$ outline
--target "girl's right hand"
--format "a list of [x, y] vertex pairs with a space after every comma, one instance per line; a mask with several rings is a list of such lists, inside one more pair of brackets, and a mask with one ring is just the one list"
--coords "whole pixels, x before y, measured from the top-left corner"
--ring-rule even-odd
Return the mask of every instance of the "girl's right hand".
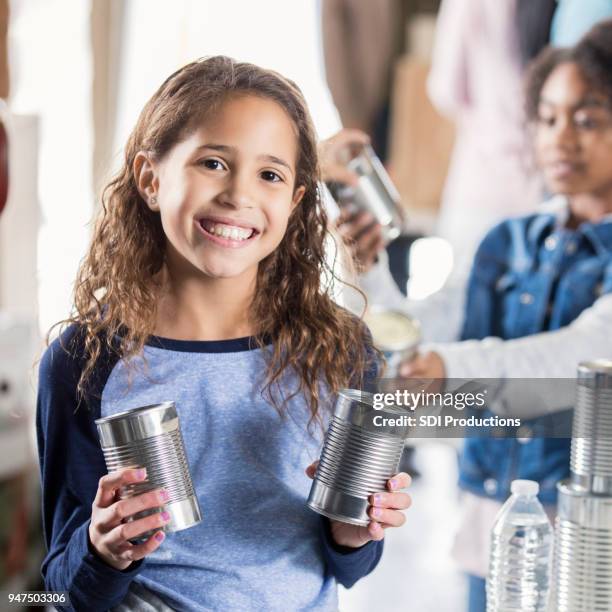
[[146, 470], [127, 468], [105, 475], [100, 479], [95, 499], [92, 505], [92, 514], [88, 532], [91, 545], [99, 557], [109, 565], [119, 570], [124, 570], [130, 566], [133, 561], [139, 560], [156, 550], [164, 539], [165, 535], [163, 531], [157, 531], [143, 543], [135, 545], [129, 541], [148, 531], [159, 529], [169, 521], [170, 517], [167, 512], [157, 512], [149, 516], [128, 522], [123, 521], [129, 517], [144, 510], [160, 507], [168, 502], [169, 496], [167, 490], [159, 489], [121, 500], [118, 495], [122, 486], [146, 480]]

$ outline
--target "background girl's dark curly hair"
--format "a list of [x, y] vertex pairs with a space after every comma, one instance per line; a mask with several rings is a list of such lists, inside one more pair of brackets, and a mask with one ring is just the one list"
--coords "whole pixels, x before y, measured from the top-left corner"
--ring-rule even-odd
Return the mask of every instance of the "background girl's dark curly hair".
[[130, 357], [140, 354], [147, 339], [153, 334], [156, 318], [156, 305], [162, 288], [158, 278], [164, 264], [166, 241], [159, 214], [148, 208], [138, 191], [133, 171], [134, 160], [138, 151], [147, 151], [158, 161], [230, 96], [250, 94], [275, 101], [285, 110], [294, 123], [298, 140], [298, 155], [295, 186], [304, 185], [306, 194], [290, 216], [286, 233], [279, 247], [259, 264], [256, 293], [251, 315], [258, 325], [257, 343], [264, 348], [264, 338], [273, 338], [268, 354], [267, 391], [278, 410], [282, 408], [272, 392], [286, 370], [292, 367], [298, 374], [299, 386], [284, 401], [301, 392], [307, 395], [313, 420], [317, 418], [320, 396], [319, 382], [322, 376], [333, 392], [350, 384], [360, 384], [370, 358], [378, 353], [372, 350], [364, 323], [333, 302], [322, 283], [322, 278], [338, 281], [326, 261], [324, 244], [327, 236], [327, 218], [319, 198], [317, 184], [319, 176], [315, 132], [301, 92], [295, 84], [274, 72], [219, 56], [192, 62], [171, 75], [146, 104], [126, 145], [123, 167], [105, 189], [90, 248], [79, 269], [74, 297], [75, 313], [61, 324], [75, 323], [81, 327], [85, 350], [85, 365], [77, 388], [82, 396], [104, 345], [128, 363]]
[[542, 52], [529, 67], [526, 82], [526, 112], [528, 120], [535, 121], [538, 116], [538, 109], [541, 92], [545, 82], [558, 65], [565, 63], [575, 63], [585, 79], [593, 90], [601, 93], [607, 97], [612, 107], [612, 20], [606, 20], [593, 27], [574, 47], [566, 48], [557, 48], [549, 47]]

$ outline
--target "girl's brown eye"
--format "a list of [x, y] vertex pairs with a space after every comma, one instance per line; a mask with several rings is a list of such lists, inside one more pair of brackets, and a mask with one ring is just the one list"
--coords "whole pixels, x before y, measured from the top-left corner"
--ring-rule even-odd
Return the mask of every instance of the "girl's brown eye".
[[545, 126], [549, 127], [553, 126], [555, 122], [555, 118], [553, 116], [539, 115], [538, 118], [538, 123], [539, 123]]
[[270, 171], [264, 171], [261, 173], [261, 177], [266, 181], [271, 182], [277, 182], [282, 181], [282, 179], [277, 173]]
[[589, 130], [591, 129], [595, 129], [599, 127], [598, 121], [594, 118], [587, 116], [577, 116], [574, 121], [575, 125], [580, 128]]
[[201, 165], [202, 165], [207, 168], [213, 170], [219, 170], [224, 169], [224, 167], [222, 163], [218, 160], [214, 159], [204, 159], [197, 162]]

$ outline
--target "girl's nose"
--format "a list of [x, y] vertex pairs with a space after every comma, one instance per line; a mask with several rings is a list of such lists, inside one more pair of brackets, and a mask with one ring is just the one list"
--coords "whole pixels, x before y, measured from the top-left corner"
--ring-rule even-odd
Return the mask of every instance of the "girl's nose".
[[571, 119], [566, 121], [560, 121], [557, 128], [554, 133], [553, 138], [554, 143], [557, 148], [567, 151], [574, 151], [579, 145], [579, 141], [577, 131]]
[[250, 208], [253, 206], [252, 197], [252, 190], [249, 182], [246, 177], [235, 176], [230, 178], [226, 184], [225, 188], [218, 196], [219, 201], [222, 205], [236, 209], [245, 208]]

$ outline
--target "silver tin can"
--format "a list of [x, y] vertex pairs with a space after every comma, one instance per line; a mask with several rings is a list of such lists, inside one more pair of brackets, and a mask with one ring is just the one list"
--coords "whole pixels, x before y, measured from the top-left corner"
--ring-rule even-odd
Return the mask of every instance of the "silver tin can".
[[[197, 498], [194, 490], [186, 456], [178, 416], [174, 402], [164, 402], [134, 409], [96, 420], [100, 440], [107, 468], [109, 473], [124, 468], [144, 467], [147, 471], [147, 481], [131, 484], [123, 488], [120, 494], [122, 499], [141, 494], [154, 489], [163, 488], [168, 491], [170, 499], [162, 508], [145, 511], [134, 516], [134, 520], [164, 509], [170, 514], [170, 520], [162, 529], [166, 532], [179, 531], [198, 524], [202, 518]], [[145, 534], [139, 538], [143, 539], [150, 534]]]
[[402, 362], [411, 358], [415, 355], [421, 339], [421, 329], [417, 320], [402, 312], [377, 305], [368, 308], [364, 316], [364, 321], [370, 330], [374, 345], [383, 352], [386, 362], [385, 377], [391, 378], [397, 376], [399, 367]]
[[554, 610], [558, 612], [612, 612], [612, 497], [595, 495], [570, 482], [563, 482], [558, 485], [559, 496], [558, 503], [558, 516], [556, 520], [553, 597], [556, 604]]
[[608, 495], [612, 495], [612, 361], [603, 359], [580, 363], [578, 368], [577, 395], [573, 421], [571, 453], [570, 465], [573, 482], [591, 492]]
[[365, 145], [357, 150], [358, 154], [347, 163], [347, 168], [357, 174], [359, 178], [358, 182], [353, 191], [352, 200], [358, 207], [371, 213], [382, 227], [383, 236], [388, 243], [400, 235], [404, 225], [404, 221], [399, 194], [380, 160], [370, 145]]
[[386, 491], [386, 481], [397, 473], [405, 438], [408, 431], [408, 424], [376, 425], [375, 416], [396, 419], [408, 416], [408, 412], [391, 407], [375, 410], [373, 406], [373, 396], [368, 393], [351, 389], [345, 389], [339, 392], [330, 426], [326, 434], [320, 460], [307, 502], [311, 509], [329, 518], [352, 524], [366, 526], [370, 521], [367, 511], [370, 504], [368, 499], [373, 493]]

